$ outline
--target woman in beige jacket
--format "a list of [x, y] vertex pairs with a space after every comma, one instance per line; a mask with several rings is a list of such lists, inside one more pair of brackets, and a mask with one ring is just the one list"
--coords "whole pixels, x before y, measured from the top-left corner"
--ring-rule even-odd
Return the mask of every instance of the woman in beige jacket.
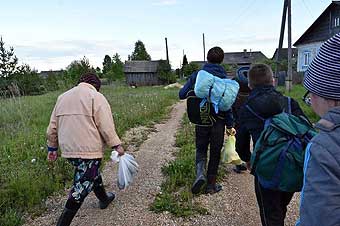
[[99, 170], [105, 146], [111, 147], [117, 150], [121, 156], [125, 153], [120, 140], [116, 133], [114, 123], [110, 106], [105, 97], [99, 91], [101, 83], [97, 75], [92, 73], [86, 73], [80, 79], [77, 86], [71, 89], [59, 96], [51, 116], [50, 122], [47, 130], [48, 154], [48, 161], [55, 161], [57, 158], [57, 151], [59, 147], [62, 152], [61, 156], [65, 158], [75, 167], [74, 180], [70, 193], [63, 212], [58, 221], [57, 226], [68, 226], [88, 194], [93, 190], [96, 196], [99, 200], [99, 208], [104, 209], [115, 199], [115, 194], [111, 192], [106, 193], [103, 184]]

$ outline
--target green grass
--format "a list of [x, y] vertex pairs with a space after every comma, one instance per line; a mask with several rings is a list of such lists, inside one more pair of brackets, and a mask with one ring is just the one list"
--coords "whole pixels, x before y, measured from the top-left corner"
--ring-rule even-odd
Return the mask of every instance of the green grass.
[[[168, 211], [176, 216], [183, 217], [198, 214], [209, 214], [208, 210], [202, 207], [197, 203], [194, 202], [192, 193], [191, 192], [191, 187], [195, 179], [195, 135], [194, 125], [189, 122], [186, 115], [184, 115], [181, 128], [176, 135], [176, 144], [180, 149], [176, 154], [176, 159], [172, 161], [167, 165], [162, 168], [162, 172], [166, 177], [166, 181], [162, 184], [160, 193], [159, 193], [151, 206], [151, 210], [158, 212]], [[220, 163], [218, 180], [222, 179], [226, 173], [225, 166]]]
[[193, 196], [190, 189], [195, 177], [195, 151], [194, 130], [194, 126], [190, 123], [185, 115], [182, 122], [182, 127], [178, 132], [176, 136], [176, 145], [181, 149], [176, 155], [176, 159], [162, 168], [162, 171], [166, 177], [166, 181], [162, 185], [161, 191], [157, 196], [154, 202], [151, 206], [151, 210], [158, 212], [168, 211], [177, 216], [187, 216], [195, 214], [208, 214], [207, 210], [201, 207], [193, 201]]
[[[71, 166], [63, 159], [58, 159], [58, 161], [52, 164], [46, 161], [46, 139], [45, 134], [51, 113], [57, 97], [62, 92], [54, 92], [39, 96], [30, 96], [8, 99], [0, 99], [0, 190], [0, 226], [14, 226], [22, 224], [22, 215], [25, 211], [31, 214], [36, 214], [42, 211], [39, 204], [48, 196], [64, 188], [72, 178], [73, 171]], [[161, 87], [140, 87], [133, 89], [126, 86], [117, 85], [103, 87], [102, 91], [108, 100], [111, 106], [115, 122], [117, 132], [121, 137], [124, 132], [130, 128], [142, 125], [150, 126], [153, 122], [158, 122], [166, 116], [168, 112], [168, 107], [177, 101], [177, 97], [178, 89], [170, 89], [166, 90]]]
[[312, 106], [308, 106], [303, 102], [302, 98], [306, 92], [306, 89], [301, 85], [294, 85], [292, 90], [289, 92], [285, 91], [284, 87], [279, 87], [278, 90], [279, 91], [285, 95], [294, 98], [299, 104], [303, 111], [310, 121], [314, 123], [318, 121], [320, 119], [313, 111], [311, 107]]

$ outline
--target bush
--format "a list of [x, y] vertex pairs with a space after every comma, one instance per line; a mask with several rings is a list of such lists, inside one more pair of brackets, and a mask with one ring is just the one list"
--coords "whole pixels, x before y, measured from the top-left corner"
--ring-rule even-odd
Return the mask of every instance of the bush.
[[12, 81], [13, 83], [18, 85], [21, 95], [39, 95], [45, 93], [46, 91], [44, 84], [44, 80], [35, 72], [26, 72], [22, 74], [17, 74], [15, 75], [13, 80]]
[[184, 66], [183, 68], [183, 72], [184, 76], [189, 76], [194, 72], [200, 69], [200, 66], [197, 64], [192, 62], [190, 63], [189, 64]]
[[171, 65], [165, 60], [160, 60], [159, 63], [157, 70], [158, 76], [161, 81], [167, 84], [174, 83], [176, 80], [176, 74], [171, 71]]
[[92, 72], [94, 73], [96, 72], [94, 68], [90, 65], [88, 58], [85, 57], [85, 56], [80, 60], [76, 60], [72, 62], [71, 63], [67, 68], [66, 72], [64, 74], [64, 80], [67, 84], [72, 85], [76, 84], [79, 79], [80, 79], [81, 75], [82, 75], [88, 72]]

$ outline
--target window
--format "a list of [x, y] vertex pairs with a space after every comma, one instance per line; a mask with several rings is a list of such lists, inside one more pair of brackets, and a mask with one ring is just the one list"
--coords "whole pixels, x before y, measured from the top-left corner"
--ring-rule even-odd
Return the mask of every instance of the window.
[[304, 64], [303, 66], [308, 66], [310, 63], [311, 53], [309, 52], [304, 52], [304, 62], [303, 60]]
[[334, 22], [334, 27], [339, 27], [340, 25], [340, 17], [335, 17]]

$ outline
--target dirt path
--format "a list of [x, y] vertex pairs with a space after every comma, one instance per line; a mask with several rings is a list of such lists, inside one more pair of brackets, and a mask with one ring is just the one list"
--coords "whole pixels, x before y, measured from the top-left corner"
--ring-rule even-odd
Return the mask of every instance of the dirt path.
[[[97, 200], [92, 192], [85, 200], [84, 203], [73, 221], [71, 225], [87, 226], [125, 225], [129, 226], [142, 225], [174, 225], [170, 217], [165, 214], [159, 215], [149, 211], [149, 206], [153, 201], [160, 188], [163, 178], [160, 168], [173, 158], [175, 139], [175, 134], [180, 125], [181, 120], [185, 110], [185, 102], [180, 102], [174, 106], [170, 114], [170, 118], [163, 124], [157, 124], [155, 127], [155, 132], [150, 133], [147, 140], [141, 145], [138, 152], [133, 153], [140, 167], [139, 171], [132, 186], [124, 191], [119, 191], [116, 185], [117, 168], [111, 163], [106, 164], [102, 174], [107, 190], [115, 190], [117, 197], [113, 204], [103, 211], [98, 208]], [[45, 215], [30, 222], [27, 225], [35, 226], [40, 225], [55, 225], [58, 218], [63, 208], [67, 195], [67, 190], [64, 195], [49, 204], [50, 208]], [[158, 219], [162, 219], [161, 223]]]
[[[210, 210], [210, 215], [206, 216], [192, 217], [187, 221], [187, 225], [195, 225], [242, 226], [261, 226], [259, 211], [257, 206], [254, 188], [254, 177], [248, 173], [237, 174], [232, 170], [232, 166], [227, 166], [227, 174], [222, 182], [223, 190], [217, 194], [213, 195], [202, 195], [196, 198], [199, 202], [203, 206]], [[298, 210], [298, 195], [296, 195], [290, 204], [285, 223], [286, 226], [294, 226], [297, 218]]]
[[[140, 146], [139, 151], [134, 153], [140, 166], [140, 169], [132, 186], [124, 191], [118, 191], [116, 184], [116, 175], [117, 171], [116, 167], [109, 163], [105, 166], [103, 173], [104, 181], [108, 190], [116, 190], [117, 197], [113, 204], [104, 210], [100, 210], [94, 195], [90, 194], [76, 216], [71, 225], [86, 226], [91, 226], [122, 225], [131, 226], [144, 225], [148, 226], [155, 225], [206, 225], [241, 226], [256, 226], [260, 225], [260, 220], [255, 198], [253, 186], [253, 177], [247, 173], [239, 174], [234, 173], [229, 166], [227, 169], [228, 172], [222, 183], [223, 187], [223, 191], [217, 194], [209, 196], [203, 195], [195, 198], [204, 206], [209, 209], [210, 215], [185, 218], [176, 218], [168, 213], [156, 214], [150, 211], [149, 208], [160, 188], [163, 178], [161, 171], [161, 167], [173, 158], [175, 139], [174, 135], [179, 127], [181, 119], [185, 111], [185, 102], [181, 102], [176, 104], [170, 114], [170, 119], [163, 124], [159, 124], [155, 126], [155, 130], [149, 135], [147, 140]], [[67, 189], [61, 196], [48, 201], [48, 210], [44, 215], [34, 220], [30, 220], [25, 226], [54, 225], [62, 210], [67, 197]], [[286, 225], [293, 226], [296, 219], [298, 205], [296, 200], [291, 204], [286, 223]]]

